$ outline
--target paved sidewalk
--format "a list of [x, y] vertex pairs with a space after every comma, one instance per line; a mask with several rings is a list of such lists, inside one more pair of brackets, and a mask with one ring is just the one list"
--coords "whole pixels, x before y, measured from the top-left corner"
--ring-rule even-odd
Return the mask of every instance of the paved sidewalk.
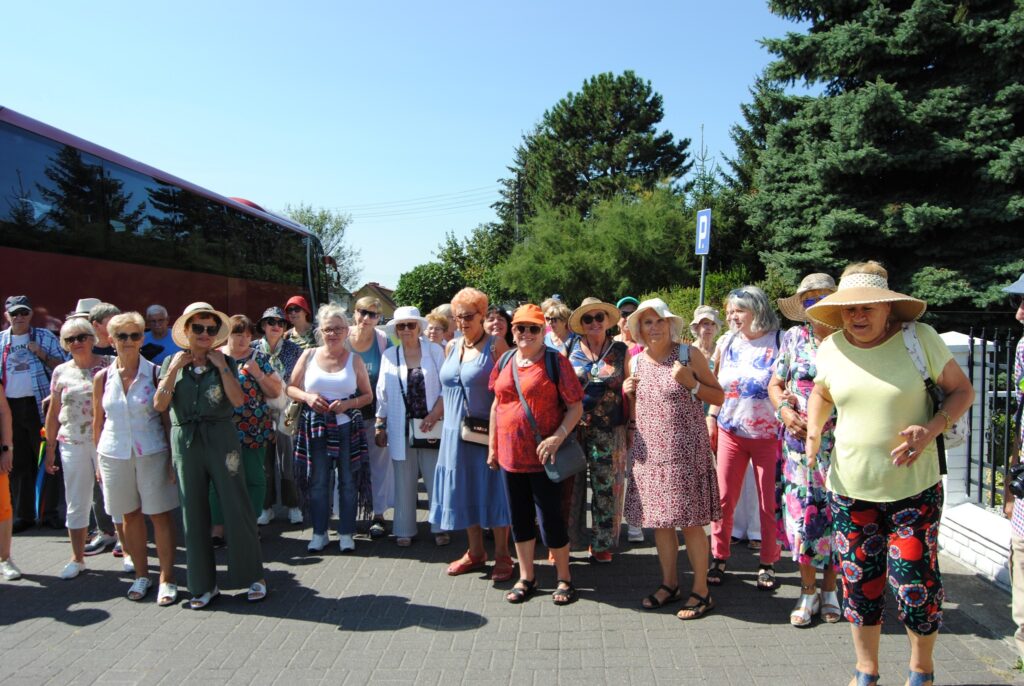
[[[854, 664], [850, 636], [846, 623], [795, 629], [786, 622], [799, 590], [795, 565], [786, 561], [778, 566], [783, 587], [773, 595], [755, 590], [756, 557], [742, 545], [734, 546], [729, 578], [715, 594], [718, 609], [700, 621], [682, 622], [673, 617], [678, 605], [653, 612], [641, 611], [638, 600], [658, 586], [657, 562], [652, 542], [631, 545], [609, 565], [595, 566], [576, 552], [572, 571], [583, 596], [575, 605], [557, 609], [551, 602], [555, 571], [547, 563], [537, 566], [542, 592], [523, 605], [510, 605], [484, 575], [447, 578], [444, 566], [464, 550], [465, 536], [455, 533], [451, 547], [436, 549], [424, 526], [412, 548], [396, 548], [394, 541], [359, 538], [355, 554], [338, 554], [335, 538], [325, 554], [306, 555], [308, 532], [276, 522], [262, 529], [271, 595], [263, 604], [248, 605], [238, 590], [221, 597], [206, 611], [156, 607], [154, 590], [142, 604], [124, 599], [130, 581], [119, 573], [121, 562], [108, 554], [88, 559], [88, 573], [70, 582], [57, 578], [70, 548], [59, 532], [41, 529], [14, 537], [14, 557], [26, 576], [22, 581], [0, 583], [0, 684], [287, 684], [513, 684], [615, 684], [713, 684], [845, 685]], [[944, 577], [947, 589], [946, 624], [937, 646], [937, 683], [986, 685], [1024, 682], [1012, 668], [1017, 656], [1010, 640], [1009, 596], [944, 558]], [[882, 684], [903, 684], [907, 647], [902, 628], [890, 610], [882, 644]], [[183, 551], [179, 550], [179, 581], [184, 582]], [[687, 569], [685, 551], [680, 552], [680, 569]]]

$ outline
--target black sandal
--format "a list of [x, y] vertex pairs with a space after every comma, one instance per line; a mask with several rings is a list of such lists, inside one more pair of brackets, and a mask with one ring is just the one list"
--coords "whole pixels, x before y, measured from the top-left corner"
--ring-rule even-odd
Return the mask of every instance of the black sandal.
[[713, 558], [707, 574], [707, 583], [712, 586], [718, 586], [722, 584], [725, 575], [727, 563], [725, 559], [717, 558]]
[[[681, 600], [681, 595], [679, 587], [672, 588], [663, 584], [658, 587], [654, 593], [644, 598], [641, 603], [641, 607], [646, 610], [654, 610], [662, 607], [669, 603]], [[657, 598], [657, 591], [664, 590], [667, 594], [663, 601]]]
[[775, 571], [773, 565], [765, 565], [763, 564], [759, 566], [757, 578], [757, 586], [758, 590], [767, 591], [773, 591], [776, 587]]
[[[559, 585], [552, 594], [552, 599], [555, 605], [561, 606], [570, 604], [574, 602], [578, 599], [578, 592], [571, 581], [563, 580], [558, 580]], [[561, 584], [565, 584], [565, 588], [561, 588]]]
[[[695, 593], [691, 593], [689, 597], [698, 601], [695, 605], [684, 605], [676, 615], [678, 619], [685, 621], [699, 618], [703, 616], [714, 609], [715, 605], [709, 592], [707, 596], [701, 596]], [[690, 616], [682, 616], [681, 613], [687, 611], [691, 612]]]
[[535, 580], [519, 579], [510, 591], [507, 592], [505, 597], [507, 602], [514, 604], [518, 604], [523, 602], [535, 594], [537, 586]]

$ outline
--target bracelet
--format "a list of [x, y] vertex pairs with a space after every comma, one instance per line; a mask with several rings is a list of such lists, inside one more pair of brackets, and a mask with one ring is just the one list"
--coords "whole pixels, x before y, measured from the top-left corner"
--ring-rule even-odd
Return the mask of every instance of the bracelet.
[[706, 416], [713, 419], [717, 422], [718, 416], [718, 414], [712, 414], [710, 413], [706, 415]]
[[165, 394], [169, 396], [173, 395], [173, 393], [165, 388], [163, 387], [158, 387], [157, 389], [157, 393], [164, 394]]
[[696, 384], [690, 391], [691, 394], [695, 399], [701, 387], [701, 384], [698, 380]]
[[945, 425], [944, 432], [950, 430], [954, 423], [950, 414], [946, 410], [939, 408], [936, 414], [939, 414], [943, 416], [945, 421]]
[[775, 413], [775, 417], [779, 423], [783, 424], [785, 423], [782, 417], [781, 413], [784, 408], [788, 408], [793, 409], [788, 402], [782, 402], [776, 409]]

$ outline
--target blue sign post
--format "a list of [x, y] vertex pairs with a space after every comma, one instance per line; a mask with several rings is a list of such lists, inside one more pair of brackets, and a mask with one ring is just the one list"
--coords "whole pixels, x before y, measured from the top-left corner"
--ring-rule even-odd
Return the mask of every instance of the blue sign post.
[[711, 217], [711, 209], [704, 209], [697, 212], [695, 248], [695, 254], [701, 256], [701, 271], [699, 301], [700, 305], [703, 305], [705, 300], [705, 286], [707, 266], [707, 257], [710, 247], [710, 240], [712, 224]]

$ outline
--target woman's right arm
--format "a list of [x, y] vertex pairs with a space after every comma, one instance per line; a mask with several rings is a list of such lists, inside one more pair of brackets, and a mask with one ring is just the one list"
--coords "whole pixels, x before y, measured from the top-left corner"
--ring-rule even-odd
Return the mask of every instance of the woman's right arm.
[[154, 409], [158, 412], [164, 412], [169, 409], [174, 391], [178, 372], [186, 365], [191, 358], [191, 353], [188, 351], [180, 351], [173, 356], [167, 366], [166, 372], [157, 387], [153, 400]]
[[3, 385], [0, 383], [0, 445], [7, 446], [7, 450], [0, 452], [0, 473], [7, 473], [11, 471], [13, 464], [13, 450], [12, 446], [13, 436], [13, 426], [12, 417], [9, 405], [6, 398]]
[[306, 366], [310, 350], [304, 350], [294, 366], [285, 391], [286, 395], [292, 400], [305, 403], [304, 381]]
[[57, 438], [59, 431], [59, 414], [61, 407], [61, 391], [54, 383], [51, 387], [50, 400], [45, 418], [45, 434], [46, 438], [45, 457], [45, 468], [48, 473], [53, 474], [57, 472], [55, 463], [57, 442]]

